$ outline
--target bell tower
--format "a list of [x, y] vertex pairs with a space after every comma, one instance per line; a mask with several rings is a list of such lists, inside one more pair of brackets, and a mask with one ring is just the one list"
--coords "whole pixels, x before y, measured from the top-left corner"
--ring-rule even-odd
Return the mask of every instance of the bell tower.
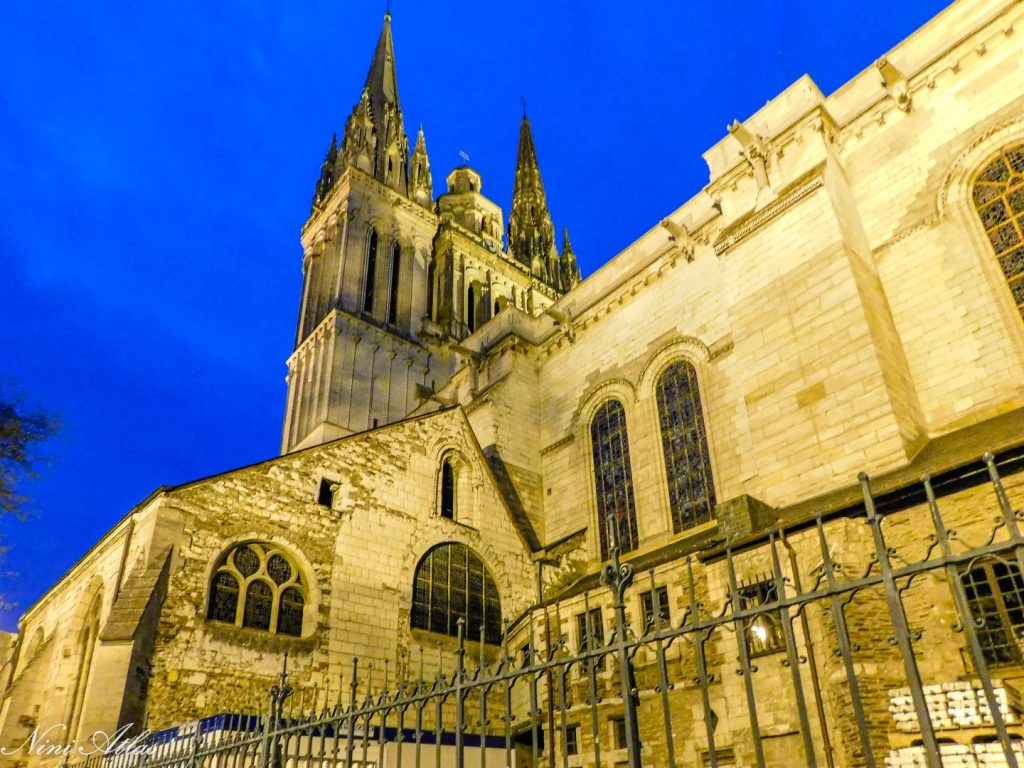
[[390, 14], [386, 14], [363, 88], [345, 124], [340, 143], [332, 137], [315, 188], [310, 216], [302, 231], [304, 277], [294, 352], [288, 360], [288, 397], [281, 451], [295, 450], [403, 418], [420, 403], [417, 393], [440, 375], [441, 360], [417, 340], [425, 313], [426, 275], [436, 223], [426, 141], [421, 129], [415, 148], [410, 185], [410, 152], [399, 96]]
[[483, 195], [480, 174], [464, 165], [447, 176], [447, 192], [435, 200], [425, 135], [421, 126], [411, 157], [399, 97], [390, 14], [386, 14], [363, 88], [346, 121], [340, 142], [332, 135], [315, 187], [310, 215], [302, 230], [303, 282], [294, 350], [288, 360], [288, 393], [281, 452], [297, 450], [405, 418], [429, 400], [447, 382], [465, 353], [461, 343], [503, 310], [538, 314], [580, 280], [567, 236], [561, 258], [557, 252], [528, 120], [522, 121], [508, 249], [503, 244], [504, 218], [500, 207]]

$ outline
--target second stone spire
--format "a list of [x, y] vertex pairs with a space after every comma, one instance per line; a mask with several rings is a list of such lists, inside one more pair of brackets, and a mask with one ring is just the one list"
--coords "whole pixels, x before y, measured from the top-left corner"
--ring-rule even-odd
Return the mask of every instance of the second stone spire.
[[[578, 283], [581, 278], [574, 257], [564, 265], [556, 247], [554, 227], [548, 208], [529, 119], [524, 114], [521, 122], [513, 196], [508, 228], [508, 246], [510, 254], [518, 261], [528, 267], [534, 277], [559, 291], [566, 291]], [[572, 253], [569, 248], [566, 256]]]

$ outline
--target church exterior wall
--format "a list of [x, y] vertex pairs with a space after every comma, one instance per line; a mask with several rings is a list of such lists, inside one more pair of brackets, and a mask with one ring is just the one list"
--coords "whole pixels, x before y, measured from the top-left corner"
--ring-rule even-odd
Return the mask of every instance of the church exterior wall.
[[[451, 541], [464, 543], [479, 554], [492, 571], [501, 595], [503, 613], [510, 619], [531, 601], [534, 591], [528, 554], [490, 480], [489, 471], [459, 411], [450, 411], [357, 436], [173, 490], [166, 501], [167, 513], [183, 520], [178, 567], [174, 570], [160, 617], [148, 706], [149, 728], [166, 727], [217, 711], [260, 711], [287, 652], [290, 671], [312, 686], [338, 694], [342, 676], [349, 677], [354, 657], [382, 685], [385, 663], [393, 682], [414, 673], [422, 647], [430, 669], [437, 668], [439, 640], [443, 666], [452, 664], [452, 639], [409, 628], [413, 578], [417, 563], [433, 545]], [[251, 540], [276, 544], [291, 554], [304, 570], [310, 586], [302, 637], [293, 638], [206, 620], [213, 563], [232, 544]], [[437, 516], [437, 476], [442, 454], [456, 451], [464, 466], [458, 520], [447, 520]], [[317, 504], [317, 489], [322, 478], [337, 485], [331, 509]]]
[[[579, 649], [578, 615], [598, 607], [610, 637], [611, 598], [597, 582], [602, 567], [591, 423], [609, 399], [623, 404], [639, 542], [627, 555], [641, 570], [625, 606], [632, 626], [644, 623], [639, 593], [665, 585], [674, 622], [693, 609], [690, 587], [705, 612], [723, 611], [730, 591], [728, 557], [748, 587], [772, 573], [776, 553], [790, 584], [820, 581], [823, 560], [813, 516], [823, 514], [834, 557], [849, 572], [870, 572], [877, 550], [864, 521], [856, 473], [864, 471], [897, 496], [926, 472], [959, 471], [986, 450], [1016, 449], [1024, 438], [1024, 329], [970, 199], [972, 177], [998, 149], [1024, 140], [1024, 69], [1018, 49], [1024, 10], [1019, 3], [964, 0], [828, 98], [805, 76], [707, 151], [709, 186], [564, 297], [494, 245], [501, 211], [479, 194], [479, 175], [460, 167], [434, 211], [350, 165], [303, 231], [305, 283], [297, 347], [290, 361], [283, 457], [160, 492], [125, 519], [23, 617], [0, 718], [0, 746], [13, 744], [37, 723], [55, 723], [75, 711], [82, 730], [109, 727], [140, 711], [154, 729], [218, 712], [261, 711], [284, 661], [309, 698], [344, 696], [357, 658], [363, 694], [400, 681], [452, 671], [460, 657], [456, 639], [411, 627], [414, 573], [433, 546], [454, 541], [477, 552], [495, 579], [514, 654], [530, 639], [547, 651], [559, 637]], [[796, 657], [816, 656], [818, 676], [801, 706], [779, 648], [756, 659], [756, 675], [735, 675], [746, 632], [717, 629], [708, 636], [711, 714], [703, 708], [691, 649], [681, 639], [667, 656], [678, 682], [669, 694], [673, 736], [691, 765], [703, 760], [709, 717], [738, 765], [754, 763], [746, 684], [753, 686], [768, 765], [790, 765], [808, 728], [823, 762], [827, 730], [840, 766], [862, 764], [833, 614], [822, 597], [796, 623]], [[306, 586], [302, 634], [292, 637], [207, 619], [212, 579], [224, 552], [247, 541], [271, 544], [288, 553]], [[674, 532], [655, 386], [668, 367], [681, 360], [693, 366], [699, 390], [718, 518]], [[879, 755], [913, 739], [894, 727], [889, 702], [905, 675], [880, 587], [862, 591], [847, 612], [870, 742]], [[902, 592], [923, 680], [929, 684], [962, 682], [975, 674], [950, 591], [955, 572], [935, 566]], [[972, 549], [984, 549], [996, 511], [989, 487], [965, 482], [942, 498], [948, 526]], [[645, 650], [636, 659], [645, 756], [663, 765], [667, 748], [654, 657]], [[883, 517], [889, 542], [906, 560], [929, 560], [929, 508], [903, 501]], [[396, 323], [388, 323], [380, 303], [364, 312], [367, 235], [372, 225], [381, 239], [374, 295], [387, 296], [390, 243], [397, 241], [405, 253]], [[601, 672], [600, 738], [607, 748], [620, 704], [616, 668]], [[582, 728], [581, 755], [591, 747], [584, 681], [574, 672], [570, 715]], [[444, 460], [453, 461], [458, 510], [451, 520], [440, 515]], [[1011, 505], [1024, 504], [1024, 473], [1017, 462], [1005, 477]], [[497, 646], [471, 644], [468, 655], [496, 662]], [[1002, 680], [1018, 684], [1024, 673], [1018, 663], [998, 670]], [[434, 309], [426, 305], [430, 264], [438, 271]], [[80, 667], [97, 683], [76, 694]], [[519, 691], [512, 699], [518, 718], [530, 704]], [[333, 501], [317, 499], [325, 480]], [[469, 317], [469, 296], [484, 303]], [[509, 301], [489, 320], [497, 297]]]

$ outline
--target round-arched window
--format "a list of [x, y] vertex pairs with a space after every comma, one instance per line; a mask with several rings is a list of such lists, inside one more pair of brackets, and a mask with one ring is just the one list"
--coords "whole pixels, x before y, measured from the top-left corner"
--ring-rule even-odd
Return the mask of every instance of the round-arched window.
[[464, 544], [452, 542], [438, 545], [430, 550], [419, 563], [415, 573], [411, 622], [411, 627], [458, 637], [458, 620], [464, 620], [466, 640], [480, 640], [482, 628], [485, 642], [500, 645], [502, 633], [500, 600], [494, 579], [480, 557]]
[[230, 549], [220, 558], [212, 576], [207, 614], [209, 620], [286, 635], [298, 637], [302, 635], [306, 590], [299, 568], [292, 557], [271, 543], [247, 542]]

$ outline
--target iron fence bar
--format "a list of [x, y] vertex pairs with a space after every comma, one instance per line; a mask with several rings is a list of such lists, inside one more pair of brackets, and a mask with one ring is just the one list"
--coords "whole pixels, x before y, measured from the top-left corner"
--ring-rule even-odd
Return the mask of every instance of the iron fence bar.
[[352, 679], [350, 685], [350, 702], [346, 724], [347, 728], [346, 755], [346, 768], [351, 768], [353, 762], [354, 754], [355, 722], [356, 701], [358, 685], [358, 658], [353, 656], [352, 671]]
[[729, 585], [731, 612], [734, 617], [735, 631], [736, 636], [742, 675], [744, 683], [748, 713], [755, 756], [758, 767], [764, 768], [765, 760], [758, 719], [755, 694], [752, 680], [753, 669], [750, 659], [745, 620], [739, 615], [743, 612], [736, 610], [741, 605], [731, 547], [726, 546], [726, 557]]
[[875, 761], [870, 742], [870, 736], [861, 698], [852, 652], [848, 628], [843, 607], [839, 597], [835, 568], [824, 531], [822, 519], [819, 513], [815, 520], [822, 560], [822, 566], [829, 589], [829, 603], [837, 639], [839, 654], [842, 660], [849, 687], [851, 700], [865, 762], [867, 768], [875, 768]]
[[[435, 768], [441, 768], [441, 747], [443, 728], [443, 713], [444, 697], [440, 694], [435, 695], [436, 700], [435, 715], [434, 743], [435, 761]], [[440, 668], [438, 682], [440, 682]], [[435, 691], [437, 686], [435, 682]]]
[[[834, 768], [833, 746], [831, 740], [827, 716], [825, 711], [821, 686], [818, 672], [816, 655], [806, 605], [798, 611], [805, 642], [806, 654], [812, 688], [815, 699], [815, 708], [822, 740], [822, 751], [825, 757], [827, 768]], [[787, 550], [793, 581], [793, 586], [796, 594], [800, 595], [803, 591], [796, 553], [786, 537], [784, 531], [779, 530], [779, 541]]]
[[[318, 768], [320, 768], [324, 765], [328, 738], [327, 734], [327, 730], [325, 726], [321, 726], [320, 731], [320, 737], [319, 752], [317, 764]], [[325, 700], [324, 717], [320, 719], [322, 722], [326, 722], [327, 705], [329, 700], [328, 691], [325, 691]], [[332, 730], [336, 732], [336, 728]]]
[[[566, 668], [558, 673], [559, 685], [560, 707], [560, 723], [562, 764], [563, 768], [569, 768], [568, 737], [568, 731], [567, 712], [568, 708], [567, 697], [567, 688], [566, 681], [568, 674], [568, 665]], [[577, 752], [578, 750], [578, 738], [577, 740]]]
[[622, 697], [627, 757], [630, 768], [641, 768], [641, 750], [634, 675], [630, 654], [630, 645], [627, 635], [628, 624], [625, 612], [624, 596], [633, 581], [635, 573], [632, 563], [621, 563], [617, 519], [609, 514], [607, 521], [610, 562], [604, 565], [601, 574], [602, 581], [612, 593], [615, 622], [615, 647], [619, 659], [620, 692]]
[[531, 768], [538, 768], [540, 757], [539, 735], [542, 729], [541, 722], [542, 713], [539, 701], [539, 687], [541, 676], [545, 673], [532, 671], [535, 667], [535, 660], [539, 657], [540, 653], [536, 646], [536, 636], [533, 611], [528, 611], [528, 639], [522, 675], [528, 681], [529, 709], [527, 715], [530, 724], [531, 752]]
[[[1017, 768], [1018, 762], [1014, 753], [1000, 705], [994, 691], [985, 655], [977, 634], [975, 624], [960, 574], [954, 565], [946, 564], [946, 577], [953, 595], [954, 601], [968, 644], [968, 648], [979, 677], [1000, 744], [1005, 755], [1009, 768]], [[922, 479], [937, 541], [944, 554], [951, 554], [948, 532], [938, 506], [930, 478], [926, 474]]]
[[911, 639], [910, 630], [897, 583], [891, 564], [890, 553], [881, 528], [881, 520], [876, 511], [868, 477], [863, 471], [859, 475], [867, 516], [867, 524], [871, 530], [885, 595], [894, 631], [895, 641], [901, 654], [915, 710], [921, 729], [922, 743], [928, 764], [933, 768], [941, 768], [941, 760]]
[[378, 736], [378, 753], [377, 768], [381, 768], [384, 761], [384, 754], [387, 725], [388, 716], [391, 710], [389, 704], [391, 700], [388, 692], [389, 674], [389, 668], [388, 661], [385, 660], [384, 682], [381, 695], [380, 702], [383, 707], [380, 713], [380, 730]]
[[[998, 505], [1012, 543], [1018, 545], [1024, 543], [1021, 534], [1016, 515], [1012, 507], [995, 463], [993, 454], [987, 453], [982, 456], [997, 498]], [[1015, 545], [1014, 552], [1020, 572], [1024, 574], [1024, 548]]]
[[361, 768], [365, 768], [367, 762], [367, 758], [369, 746], [369, 734], [371, 729], [372, 709], [372, 672], [373, 668], [372, 663], [368, 665], [368, 678], [366, 683], [367, 697], [362, 708], [363, 716], [363, 730], [361, 742]]
[[[597, 666], [598, 658], [591, 658], [589, 652], [584, 660], [588, 681], [588, 702], [591, 712], [592, 740], [596, 768], [601, 768], [600, 729], [598, 706]], [[588, 652], [595, 646], [589, 596], [589, 592], [584, 592], [584, 626], [586, 635], [584, 639]]]
[[[700, 688], [704, 714], [704, 721], [709, 753], [709, 768], [717, 768], [717, 757], [714, 732], [715, 728], [710, 716], [713, 711], [711, 707], [710, 698], [709, 684], [704, 645], [705, 639], [704, 630], [699, 630], [694, 633], [694, 646], [697, 671], [697, 681]], [[691, 620], [700, 621], [700, 604], [697, 599], [692, 562], [692, 557], [688, 555], [686, 559]]]
[[423, 724], [423, 713], [426, 706], [426, 702], [419, 702], [417, 705], [416, 728], [415, 735], [415, 768], [421, 768], [422, 760], [422, 746]]
[[[797, 711], [805, 755], [808, 768], [817, 768], [817, 762], [800, 671], [800, 658], [798, 654], [794, 630], [788, 608], [780, 608], [779, 612], [786, 646], [786, 655], [792, 678]], [[769, 543], [777, 598], [784, 598], [786, 590], [777, 543], [777, 532], [769, 532]], [[805, 643], [809, 640], [805, 636]]]
[[[512, 766], [512, 726], [511, 722], [512, 714], [512, 682], [505, 679], [504, 688], [504, 711], [506, 765]], [[507, 638], [505, 644], [505, 657], [503, 664], [509, 663], [507, 643]]]
[[[538, 768], [539, 756], [539, 726], [541, 713], [539, 705], [538, 686], [540, 673], [528, 673], [526, 677], [528, 682], [530, 708], [528, 714], [530, 724], [531, 746], [531, 768]], [[535, 652], [533, 646], [534, 642], [533, 629], [531, 620], [530, 627], [529, 652], [531, 662]]]
[[274, 697], [271, 693], [268, 709], [268, 715], [263, 724], [262, 760], [261, 764], [263, 768], [270, 768], [271, 764], [271, 720], [276, 717], [274, 710]]
[[[669, 696], [669, 690], [673, 687], [668, 678], [664, 644], [661, 638], [656, 635], [655, 642], [659, 679], [658, 691], [660, 695], [665, 730], [667, 763], [670, 768], [676, 768], [674, 748], [674, 743]], [[656, 633], [660, 632], [662, 621], [661, 606], [653, 568], [649, 572], [652, 600], [653, 615]]]
[[[480, 768], [486, 768], [486, 747], [487, 735], [488, 705], [489, 687], [483, 686], [481, 690], [480, 738], [479, 762]], [[482, 622], [480, 627], [479, 656], [477, 670], [477, 676], [480, 680], [484, 677], [485, 663], [485, 657], [484, 652], [486, 635], [485, 626]]]
[[465, 653], [465, 620], [460, 617], [457, 623], [457, 640], [455, 690], [454, 689], [456, 714], [455, 735], [455, 743], [456, 753], [455, 758], [456, 768], [464, 768], [465, 708], [464, 695]]

